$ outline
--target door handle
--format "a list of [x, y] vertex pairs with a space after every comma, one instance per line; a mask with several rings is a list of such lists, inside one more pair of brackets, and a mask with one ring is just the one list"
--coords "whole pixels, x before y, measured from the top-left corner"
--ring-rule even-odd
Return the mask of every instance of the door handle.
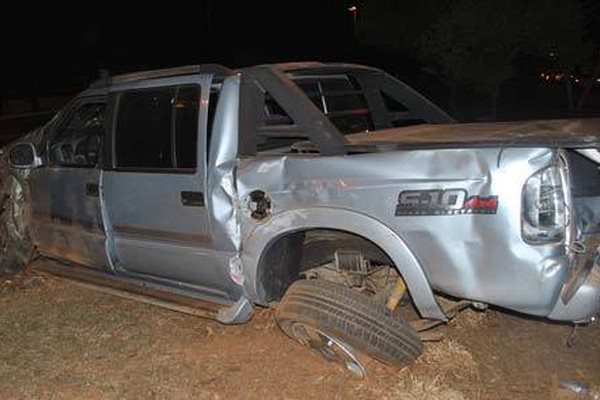
[[99, 185], [94, 183], [86, 183], [85, 188], [85, 190], [86, 196], [93, 197], [99, 197]]
[[182, 191], [180, 194], [181, 198], [181, 202], [183, 206], [198, 207], [204, 207], [205, 203], [204, 200], [204, 196], [202, 192], [186, 191]]

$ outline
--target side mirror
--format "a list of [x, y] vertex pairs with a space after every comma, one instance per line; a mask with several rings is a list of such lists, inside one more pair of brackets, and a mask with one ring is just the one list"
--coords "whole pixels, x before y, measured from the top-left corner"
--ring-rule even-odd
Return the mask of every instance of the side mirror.
[[9, 162], [12, 167], [17, 168], [31, 168], [39, 166], [41, 162], [40, 158], [36, 154], [35, 146], [29, 142], [20, 142], [15, 144], [10, 148], [9, 153]]

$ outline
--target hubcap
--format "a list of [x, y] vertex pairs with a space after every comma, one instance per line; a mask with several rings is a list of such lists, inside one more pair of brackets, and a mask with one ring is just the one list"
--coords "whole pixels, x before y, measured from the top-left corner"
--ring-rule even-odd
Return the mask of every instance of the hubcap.
[[345, 343], [329, 335], [324, 333], [317, 329], [300, 323], [295, 323], [292, 327], [293, 334], [300, 343], [311, 348], [311, 349], [319, 354], [329, 362], [334, 362], [339, 364], [358, 378], [363, 379], [365, 376], [365, 370], [358, 358], [354, 349]]

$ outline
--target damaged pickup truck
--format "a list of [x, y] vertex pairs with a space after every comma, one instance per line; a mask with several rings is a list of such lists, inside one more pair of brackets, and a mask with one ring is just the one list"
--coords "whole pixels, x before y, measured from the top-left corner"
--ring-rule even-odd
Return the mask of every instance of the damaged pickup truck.
[[[448, 320], [460, 305], [494, 306], [526, 314], [583, 325], [594, 320], [600, 306], [600, 119], [499, 123], [456, 124], [447, 114], [403, 83], [380, 70], [364, 66], [313, 62], [255, 66], [234, 71], [214, 64], [128, 74], [98, 80], [44, 126], [5, 148], [2, 154], [0, 268], [7, 275], [27, 265], [120, 294], [231, 324], [248, 321], [255, 307], [274, 307], [276, 320], [286, 334], [362, 377], [364, 354], [394, 366], [407, 365], [422, 352], [421, 329]], [[400, 305], [412, 305], [422, 319], [408, 322]]]

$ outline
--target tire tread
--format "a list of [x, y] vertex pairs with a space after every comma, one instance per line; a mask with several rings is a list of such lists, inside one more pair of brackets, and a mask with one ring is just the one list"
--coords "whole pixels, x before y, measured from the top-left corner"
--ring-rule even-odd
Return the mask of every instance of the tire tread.
[[399, 317], [394, 315], [382, 304], [376, 303], [368, 296], [338, 284], [321, 280], [299, 280], [290, 286], [276, 311], [277, 322], [285, 333], [293, 339], [292, 325], [297, 322], [312, 326], [347, 343], [357, 350], [387, 364], [399, 367], [405, 366], [417, 358], [422, 352], [422, 343], [416, 332]]

